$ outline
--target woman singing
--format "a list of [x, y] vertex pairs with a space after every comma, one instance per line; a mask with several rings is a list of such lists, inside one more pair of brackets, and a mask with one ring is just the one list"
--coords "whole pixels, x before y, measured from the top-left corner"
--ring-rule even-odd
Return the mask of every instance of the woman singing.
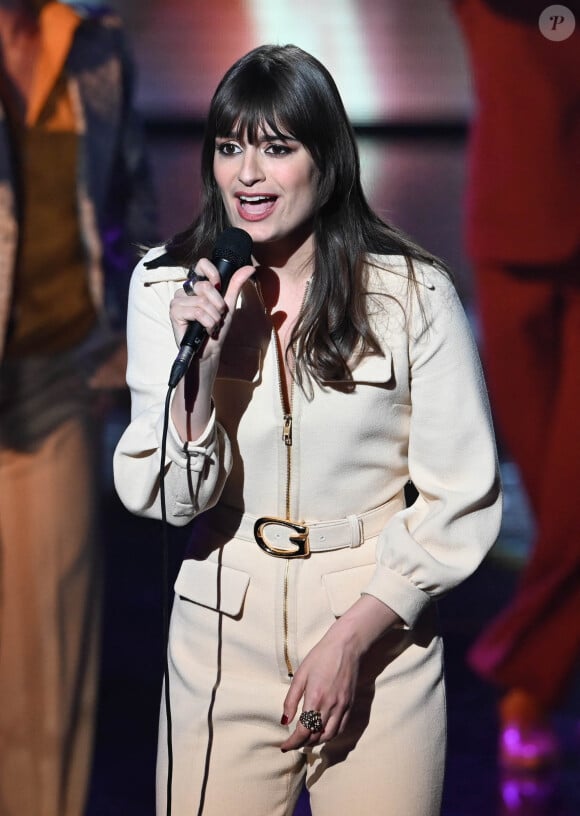
[[[132, 420], [116, 450], [116, 484], [123, 502], [134, 513], [159, 518], [160, 451], [167, 378], [185, 330], [195, 320], [207, 330], [207, 340], [173, 393], [165, 467], [168, 518], [177, 526], [192, 522], [190, 543], [176, 582], [168, 654], [174, 763], [172, 789], [174, 816], [290, 816], [305, 780], [314, 816], [435, 816], [439, 813], [445, 753], [445, 708], [441, 646], [434, 600], [472, 573], [497, 537], [501, 508], [498, 471], [487, 399], [476, 350], [453, 284], [441, 263], [372, 213], [362, 191], [355, 139], [334, 81], [318, 60], [294, 46], [263, 46], [242, 57], [224, 76], [211, 102], [202, 156], [203, 195], [200, 213], [190, 228], [148, 253], [132, 275], [128, 330]], [[211, 256], [223, 229], [241, 228], [253, 239], [251, 262], [241, 264], [225, 290]], [[166, 722], [163, 713], [159, 741], [158, 815], [165, 814]], [[406, 507], [405, 488], [411, 479], [418, 496]]]

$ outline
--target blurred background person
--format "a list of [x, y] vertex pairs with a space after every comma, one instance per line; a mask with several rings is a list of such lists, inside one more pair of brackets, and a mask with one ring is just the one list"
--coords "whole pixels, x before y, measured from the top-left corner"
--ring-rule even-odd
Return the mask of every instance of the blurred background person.
[[[550, 39], [539, 20], [549, 3], [525, 0], [456, 0], [455, 6], [469, 51], [477, 108], [471, 135], [467, 227], [467, 243], [474, 270], [487, 378], [501, 439], [517, 466], [535, 519], [536, 533], [530, 557], [511, 602], [474, 643], [468, 658], [473, 670], [500, 688], [500, 762], [505, 768], [534, 770], [555, 763], [560, 749], [550, 716], [564, 701], [580, 656], [580, 518], [576, 507], [580, 486], [580, 428], [576, 417], [580, 403], [580, 30], [560, 40]], [[547, 27], [566, 24], [571, 31], [571, 12], [580, 23], [578, 2], [565, 3], [565, 20], [545, 12]]]
[[0, 0], [0, 16], [0, 414], [0, 815], [12, 816], [80, 816], [83, 812], [91, 760], [96, 703], [101, 584], [95, 521], [95, 473], [93, 456], [99, 431], [91, 388], [113, 389], [124, 386], [125, 353], [123, 335], [128, 277], [135, 262], [135, 244], [154, 239], [154, 203], [140, 132], [132, 107], [133, 75], [119, 18], [96, 3], [67, 3], [26, 0]]

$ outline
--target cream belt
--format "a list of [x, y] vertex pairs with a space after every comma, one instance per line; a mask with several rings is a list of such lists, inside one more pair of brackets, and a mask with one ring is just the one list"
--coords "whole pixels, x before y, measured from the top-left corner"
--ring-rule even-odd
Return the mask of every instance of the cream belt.
[[383, 505], [360, 515], [349, 515], [342, 519], [309, 523], [267, 516], [260, 517], [249, 513], [240, 515], [235, 511], [220, 504], [211, 511], [211, 524], [226, 532], [233, 537], [256, 542], [269, 555], [286, 558], [305, 558], [312, 552], [323, 552], [346, 548], [355, 548], [360, 546], [364, 540], [378, 536], [387, 522], [394, 514], [405, 506], [404, 498], [401, 493]]

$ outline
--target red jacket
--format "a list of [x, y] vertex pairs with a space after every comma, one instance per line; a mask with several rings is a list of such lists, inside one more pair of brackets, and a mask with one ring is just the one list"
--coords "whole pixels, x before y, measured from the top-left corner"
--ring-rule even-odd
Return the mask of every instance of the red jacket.
[[580, 247], [580, 12], [578, 0], [568, 0], [564, 3], [576, 15], [576, 29], [568, 39], [558, 42], [549, 40], [541, 33], [538, 23], [540, 13], [549, 3], [533, 0], [456, 0], [455, 7], [469, 48], [477, 106], [471, 136], [467, 220], [467, 241], [470, 254], [477, 261], [489, 260], [528, 264], [560, 261], [570, 258]]

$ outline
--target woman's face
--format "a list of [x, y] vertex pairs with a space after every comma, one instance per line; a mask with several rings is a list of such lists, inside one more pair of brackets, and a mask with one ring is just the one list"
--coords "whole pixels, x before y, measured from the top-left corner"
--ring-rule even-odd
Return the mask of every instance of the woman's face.
[[318, 188], [319, 172], [309, 151], [298, 141], [283, 138], [264, 130], [259, 132], [256, 144], [249, 144], [246, 139], [216, 137], [213, 169], [216, 182], [220, 190], [227, 215], [232, 225], [246, 230], [251, 236], [255, 245], [279, 243], [291, 247], [293, 243], [303, 244], [312, 234], [313, 217], [318, 207]]

